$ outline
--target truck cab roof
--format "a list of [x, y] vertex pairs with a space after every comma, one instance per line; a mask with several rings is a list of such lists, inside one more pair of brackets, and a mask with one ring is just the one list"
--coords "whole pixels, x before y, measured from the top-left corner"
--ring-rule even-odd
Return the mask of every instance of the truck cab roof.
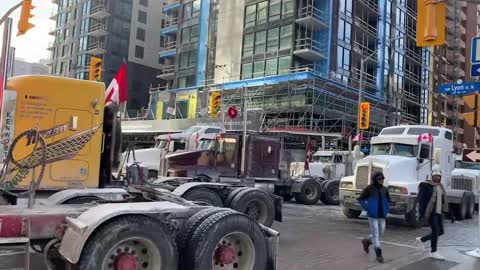
[[426, 133], [431, 133], [435, 144], [440, 143], [444, 143], [448, 141], [453, 142], [453, 134], [451, 130], [446, 128], [440, 127], [435, 127], [423, 125], [399, 125], [401, 126], [388, 127], [383, 129], [379, 135], [372, 138], [371, 141], [372, 144], [393, 143], [407, 144], [412, 145], [417, 145], [419, 136]]

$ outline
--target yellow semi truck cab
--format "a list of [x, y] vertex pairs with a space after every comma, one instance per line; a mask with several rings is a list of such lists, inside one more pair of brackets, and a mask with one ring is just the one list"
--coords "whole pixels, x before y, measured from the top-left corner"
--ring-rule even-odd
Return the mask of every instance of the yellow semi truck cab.
[[[33, 128], [39, 131], [46, 143], [45, 172], [39, 190], [59, 190], [69, 188], [88, 188], [99, 187], [102, 181], [101, 176], [109, 174], [101, 171], [106, 167], [100, 163], [110, 162], [110, 155], [101, 156], [112, 148], [107, 142], [113, 135], [105, 132], [104, 119], [107, 110], [104, 104], [105, 87], [103, 83], [48, 76], [21, 76], [8, 79], [7, 87], [3, 94], [3, 100], [1, 114], [1, 162], [5, 163], [12, 143], [19, 135]], [[37, 144], [36, 137], [26, 136], [18, 141], [12, 155], [19, 165], [36, 165], [40, 166], [42, 158], [42, 147]], [[9, 182], [16, 190], [28, 189], [33, 174], [37, 169], [29, 170], [28, 174], [10, 161], [5, 181]], [[110, 115], [116, 117], [116, 112]]]

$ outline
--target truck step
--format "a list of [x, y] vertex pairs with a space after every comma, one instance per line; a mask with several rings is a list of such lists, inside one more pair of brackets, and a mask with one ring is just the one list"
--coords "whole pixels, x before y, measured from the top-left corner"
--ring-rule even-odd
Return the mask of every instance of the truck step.
[[10, 238], [0, 238], [0, 245], [25, 244], [30, 242], [30, 239], [27, 237], [12, 237]]

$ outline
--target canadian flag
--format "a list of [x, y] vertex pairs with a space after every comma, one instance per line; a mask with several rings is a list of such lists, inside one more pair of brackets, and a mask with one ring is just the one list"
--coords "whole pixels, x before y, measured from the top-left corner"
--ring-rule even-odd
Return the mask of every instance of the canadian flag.
[[125, 61], [120, 68], [118, 72], [106, 90], [105, 95], [105, 104], [112, 102], [119, 104], [128, 101], [128, 89], [127, 70], [127, 66]]
[[354, 142], [359, 142], [363, 140], [363, 138], [362, 133], [360, 133], [356, 135], [353, 139]]
[[198, 132], [197, 132], [195, 136], [195, 143], [198, 147], [199, 144], [200, 136]]
[[420, 134], [418, 138], [418, 142], [427, 142], [432, 143], [433, 141], [433, 137], [432, 133], [422, 133], [424, 134]]

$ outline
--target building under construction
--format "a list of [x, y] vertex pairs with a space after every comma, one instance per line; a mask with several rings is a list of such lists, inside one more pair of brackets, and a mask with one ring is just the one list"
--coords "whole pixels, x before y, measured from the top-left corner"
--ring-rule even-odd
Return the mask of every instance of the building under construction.
[[[335, 146], [342, 147], [348, 146], [348, 137], [356, 135], [359, 87], [363, 81], [363, 91], [361, 99], [372, 103], [370, 129], [363, 132], [364, 141], [376, 134], [385, 126], [399, 124], [427, 123], [430, 75], [430, 55], [428, 50], [415, 46], [416, 12], [416, 1], [388, 0], [271, 0], [267, 1], [251, 0], [169, 0], [164, 7], [164, 16], [168, 21], [161, 30], [165, 42], [176, 45], [160, 51], [160, 61], [164, 62], [159, 78], [166, 80], [165, 87], [152, 87], [149, 108], [133, 118], [142, 122], [124, 124], [125, 133], [142, 133], [148, 126], [151, 132], [178, 130], [193, 124], [222, 124], [227, 129], [239, 129], [246, 118], [248, 130], [303, 132], [314, 134], [335, 134], [342, 138]], [[221, 100], [218, 114], [212, 112], [211, 95], [220, 92]], [[236, 107], [240, 113], [234, 120], [225, 115], [229, 107]]]

